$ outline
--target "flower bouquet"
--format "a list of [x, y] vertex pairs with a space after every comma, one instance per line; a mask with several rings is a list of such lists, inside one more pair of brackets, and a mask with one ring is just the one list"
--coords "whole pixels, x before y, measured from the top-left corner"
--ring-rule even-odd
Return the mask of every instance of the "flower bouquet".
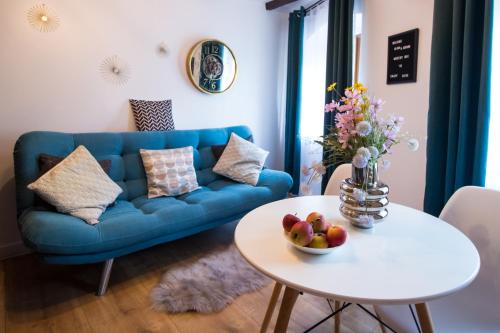
[[386, 169], [390, 162], [383, 157], [391, 153], [391, 147], [406, 139], [408, 145], [411, 150], [418, 150], [418, 140], [400, 134], [403, 118], [398, 116], [381, 117], [380, 112], [384, 103], [382, 100], [368, 97], [366, 89], [361, 83], [357, 83], [345, 90], [342, 96], [336, 89], [335, 82], [326, 89], [333, 94], [332, 102], [325, 105], [325, 112], [335, 112], [335, 125], [330, 128], [328, 133], [318, 143], [323, 146], [325, 156], [323, 163], [325, 167], [337, 166], [343, 163], [352, 163], [352, 177], [343, 181], [341, 185], [341, 205], [340, 210], [343, 216], [349, 219], [354, 225], [365, 228], [371, 228], [374, 222], [383, 219], [388, 213], [386, 207], [388, 203], [387, 195], [389, 191], [389, 187], [378, 180], [378, 164], [380, 160]]

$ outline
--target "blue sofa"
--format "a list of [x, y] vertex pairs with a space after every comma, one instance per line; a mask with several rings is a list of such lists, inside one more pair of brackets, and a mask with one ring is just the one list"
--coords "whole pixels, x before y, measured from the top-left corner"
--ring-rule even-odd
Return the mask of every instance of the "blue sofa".
[[[237, 183], [216, 174], [212, 170], [215, 160], [210, 146], [227, 143], [232, 131], [245, 139], [251, 135], [250, 128], [242, 126], [224, 128], [159, 132], [94, 133], [72, 134], [52, 132], [32, 132], [22, 135], [16, 143], [14, 153], [18, 224], [24, 242], [47, 262], [55, 264], [79, 264], [105, 262], [98, 291], [99, 296], [105, 292], [114, 258], [203, 231], [240, 218], [246, 213], [259, 206], [285, 197], [292, 186], [292, 179], [287, 173], [266, 169], [262, 171], [257, 186]], [[38, 178], [38, 156], [43, 153], [58, 156], [66, 156], [82, 144], [99, 160], [111, 160], [110, 176], [123, 190], [117, 201], [104, 212], [97, 225], [90, 225], [75, 217], [37, 207], [34, 193], [27, 189], [27, 185]], [[197, 176], [201, 189], [176, 197], [147, 198], [147, 183], [139, 149], [164, 149], [194, 146], [194, 160]]]

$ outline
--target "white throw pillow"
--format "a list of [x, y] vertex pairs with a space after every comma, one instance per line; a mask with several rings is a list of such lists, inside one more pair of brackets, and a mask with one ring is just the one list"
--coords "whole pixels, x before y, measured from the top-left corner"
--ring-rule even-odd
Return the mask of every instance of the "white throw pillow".
[[161, 196], [175, 196], [190, 192], [199, 188], [194, 167], [194, 163], [193, 148], [191, 146], [182, 148], [159, 150], [149, 150], [141, 149], [140, 152], [147, 177], [148, 189], [148, 198], [153, 198]]
[[269, 153], [256, 145], [232, 133], [229, 142], [222, 155], [212, 170], [216, 173], [227, 177], [238, 182], [250, 184], [255, 186], [257, 183], [266, 159]]
[[113, 203], [123, 190], [114, 182], [109, 177], [96, 160], [85, 147], [81, 145], [63, 160], [34, 182], [28, 185], [29, 189], [34, 191], [43, 199], [50, 204], [56, 207], [59, 212], [66, 213], [79, 218], [90, 224], [95, 224], [99, 222], [98, 219], [109, 204]]

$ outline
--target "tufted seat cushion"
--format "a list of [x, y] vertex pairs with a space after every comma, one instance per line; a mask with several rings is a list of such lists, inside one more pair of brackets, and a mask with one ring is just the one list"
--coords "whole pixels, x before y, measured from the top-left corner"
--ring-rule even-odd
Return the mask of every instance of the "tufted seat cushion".
[[[240, 215], [268, 202], [278, 199], [276, 190], [286, 190], [291, 185], [290, 178], [285, 174], [267, 169], [262, 172], [258, 186], [237, 183], [224, 179], [213, 181], [200, 189], [178, 197], [164, 197], [149, 199], [144, 195], [138, 197], [131, 201], [119, 200], [102, 215], [101, 222], [94, 226], [83, 223], [80, 219], [50, 211], [41, 211], [31, 210], [22, 215], [20, 219], [21, 231], [29, 245], [39, 252], [51, 254], [81, 254], [102, 252], [133, 245], [150, 239], [191, 229], [214, 220], [222, 220]], [[272, 186], [266, 182], [270, 176], [275, 179]], [[276, 177], [282, 178], [276, 183]]]

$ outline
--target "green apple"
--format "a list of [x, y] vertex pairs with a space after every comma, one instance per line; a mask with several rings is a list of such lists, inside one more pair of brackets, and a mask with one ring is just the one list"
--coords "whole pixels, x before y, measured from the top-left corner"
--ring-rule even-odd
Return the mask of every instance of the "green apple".
[[326, 239], [326, 235], [321, 233], [315, 233], [313, 237], [311, 243], [310, 241], [309, 247], [314, 248], [328, 248], [328, 243]]

